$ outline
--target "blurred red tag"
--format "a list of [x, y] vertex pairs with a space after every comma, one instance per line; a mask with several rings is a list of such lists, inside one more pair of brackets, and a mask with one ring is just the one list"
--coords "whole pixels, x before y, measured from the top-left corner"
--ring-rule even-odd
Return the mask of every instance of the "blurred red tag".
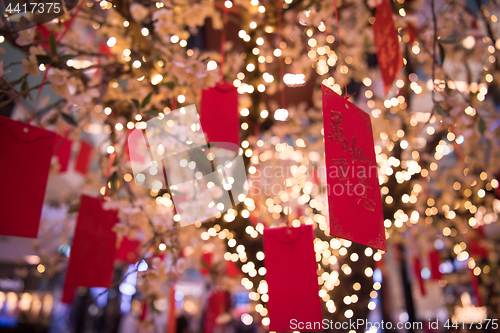
[[230, 296], [228, 292], [224, 291], [212, 290], [208, 298], [206, 309], [204, 316], [203, 333], [223, 332], [223, 324], [218, 323], [217, 320], [220, 316], [228, 312], [231, 305], [231, 301]]
[[105, 201], [101, 199], [94, 198], [82, 195], [75, 232], [68, 265], [65, 282], [65, 286], [103, 287], [108, 287], [111, 285], [113, 276], [113, 264], [115, 257], [115, 252], [116, 234], [112, 231], [112, 227], [119, 222], [116, 210], [103, 210], [102, 205]]
[[134, 264], [138, 261], [139, 257], [139, 252], [140, 241], [135, 240], [131, 240], [125, 236], [121, 242], [119, 247], [116, 249], [115, 260], [120, 260], [130, 264]]
[[93, 148], [90, 144], [85, 141], [81, 141], [80, 143], [80, 147], [76, 160], [75, 167], [75, 171], [76, 171], [84, 175], [86, 175], [89, 165]]
[[373, 31], [377, 54], [377, 58], [382, 77], [384, 84], [385, 94], [387, 94], [390, 90], [394, 81], [403, 67], [403, 60], [401, 51], [399, 45], [399, 41], [393, 19], [391, 6], [388, 0], [383, 0], [376, 8], [375, 22], [373, 25]]
[[233, 261], [229, 260], [230, 261], [226, 261], [226, 275], [232, 277], [236, 277], [243, 274], [239, 268]]
[[221, 83], [217, 83], [215, 87], [203, 90], [200, 105], [200, 122], [203, 130], [206, 134], [209, 142], [227, 142], [239, 145], [239, 128], [240, 130], [238, 107], [238, 93], [236, 88], [232, 83], [226, 82]]
[[169, 286], [169, 294], [168, 315], [168, 319], [166, 327], [166, 333], [176, 333], [177, 331], [177, 320], [175, 302], [176, 302], [175, 297], [175, 288], [173, 284]]
[[202, 264], [200, 272], [201, 274], [206, 276], [209, 275], [213, 260], [213, 252], [203, 252], [201, 258], [201, 262]]
[[374, 149], [374, 144], [370, 116], [326, 86], [322, 85], [326, 174], [330, 223], [330, 235], [386, 251], [386, 242], [381, 199], [378, 177], [378, 171]]
[[441, 272], [439, 271], [439, 267], [441, 262], [439, 254], [439, 251], [435, 250], [434, 250], [429, 253], [429, 261], [431, 273], [431, 278], [435, 280], [440, 280], [442, 276]]
[[0, 194], [0, 235], [37, 238], [41, 213], [56, 134], [51, 132], [0, 116], [0, 174], [2, 178]]
[[61, 301], [64, 303], [68, 304], [72, 304], [78, 287], [73, 285], [69, 285], [65, 284], [63, 288], [63, 293]]
[[421, 296], [425, 296], [426, 294], [426, 290], [424, 280], [421, 274], [422, 268], [420, 258], [416, 255], [413, 262], [414, 274], [418, 284]]
[[292, 331], [291, 320], [295, 319], [299, 322], [309, 322], [321, 324], [322, 318], [322, 307], [319, 292], [317, 271], [317, 264], [315, 259], [313, 230], [311, 225], [304, 225], [297, 228], [279, 228], [265, 229], [263, 237], [265, 258], [266, 278], [268, 289], [269, 300], [267, 304], [270, 322], [269, 331]]
[[72, 141], [69, 140], [60, 136], [61, 135], [57, 135], [57, 137], [55, 141], [54, 152], [54, 156], [58, 156], [58, 161], [60, 165], [60, 169], [59, 172], [66, 172], [68, 168], [69, 161], [71, 156]]

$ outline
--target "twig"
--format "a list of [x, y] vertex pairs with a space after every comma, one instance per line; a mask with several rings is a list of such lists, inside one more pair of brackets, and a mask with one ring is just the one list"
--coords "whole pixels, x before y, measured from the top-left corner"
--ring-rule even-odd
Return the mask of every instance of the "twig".
[[7, 105], [9, 104], [22, 95], [28, 92], [39, 88], [49, 83], [50, 82], [45, 82], [43, 83], [25, 90], [21, 92], [18, 92], [12, 97], [6, 101], [0, 104], [0, 108], [2, 108]]
[[25, 74], [19, 78], [14, 80], [10, 82], [7, 81], [3, 78], [6, 83], [10, 85], [11, 87], [11, 88], [15, 89], [12, 86], [15, 85], [19, 84], [24, 79], [29, 75], [27, 74]]
[[432, 55], [433, 53], [432, 59], [433, 57], [432, 72], [432, 100], [435, 106], [437, 103], [436, 104], [435, 93], [436, 89], [435, 82], [435, 68], [437, 63], [436, 58], [437, 35], [437, 22], [435, 10], [435, 0], [431, 0], [431, 10], [433, 22], [434, 35], [433, 40], [433, 48]]
[[18, 65], [23, 63], [20, 61], [16, 61], [18, 62], [12, 62], [6, 66], [5, 65], [4, 70], [9, 68], [10, 67], [14, 65]]

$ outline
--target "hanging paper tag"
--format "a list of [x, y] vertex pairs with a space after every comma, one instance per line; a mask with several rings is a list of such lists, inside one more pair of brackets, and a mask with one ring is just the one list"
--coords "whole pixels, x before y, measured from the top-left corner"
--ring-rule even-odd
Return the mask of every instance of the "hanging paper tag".
[[227, 142], [239, 145], [239, 130], [238, 99], [238, 93], [236, 88], [230, 82], [217, 83], [215, 87], [203, 90], [202, 93], [200, 108], [200, 121], [202, 129], [206, 133], [209, 142]]
[[383, 224], [383, 215], [373, 137], [370, 116], [323, 84], [322, 93], [324, 125], [325, 157], [330, 224], [330, 235], [350, 240], [354, 242], [386, 251], [385, 230]]
[[116, 249], [115, 260], [120, 260], [128, 263], [133, 264], [137, 262], [139, 258], [139, 251], [140, 241], [136, 240], [131, 240], [125, 236], [121, 242], [119, 247]]
[[313, 326], [322, 324], [322, 308], [319, 296], [318, 277], [316, 272], [317, 268], [313, 243], [314, 239], [312, 225], [304, 225], [297, 228], [279, 228], [265, 229], [263, 237], [265, 258], [265, 266], [267, 270], [266, 277], [269, 299], [267, 306], [270, 322], [269, 331], [293, 331], [293, 320], [300, 322], [308, 322], [313, 323], [311, 329], [321, 330], [321, 326]]
[[426, 292], [425, 283], [421, 273], [422, 269], [421, 261], [419, 257], [415, 255], [413, 263], [414, 273], [414, 274], [418, 284], [420, 293], [421, 296], [425, 296]]
[[230, 297], [229, 293], [225, 291], [221, 291], [213, 290], [208, 298], [204, 321], [203, 333], [211, 333], [220, 331], [221, 333], [224, 325], [223, 323], [220, 323], [220, 317], [227, 313], [230, 307], [231, 303]]
[[59, 135], [56, 136], [56, 137], [54, 149], [54, 156], [58, 157], [58, 162], [60, 166], [59, 172], [66, 172], [68, 168], [69, 161], [70, 161], [72, 145], [72, 141], [69, 140]]
[[373, 30], [378, 62], [384, 84], [384, 88], [386, 96], [390, 90], [394, 81], [403, 67], [403, 60], [401, 51], [399, 45], [399, 41], [393, 19], [391, 6], [388, 0], [383, 0], [376, 8], [375, 22], [373, 25]]
[[201, 258], [201, 266], [200, 273], [205, 276], [209, 275], [210, 273], [210, 269], [212, 268], [213, 260], [213, 252], [203, 252]]
[[429, 261], [431, 274], [431, 278], [434, 280], [440, 280], [442, 276], [441, 272], [439, 271], [439, 267], [441, 262], [439, 252], [440, 251], [434, 250], [429, 253]]
[[233, 261], [229, 260], [230, 261], [226, 261], [226, 275], [230, 277], [236, 277], [242, 275], [242, 273], [240, 269]]
[[67, 285], [65, 284], [63, 288], [63, 292], [62, 296], [61, 301], [62, 302], [66, 304], [72, 304], [75, 296], [76, 290], [77, 292], [78, 287], [73, 285]]
[[41, 213], [56, 134], [33, 126], [4, 117], [0, 117], [0, 167], [0, 174], [2, 178], [0, 194], [0, 235], [37, 238]]
[[84, 141], [80, 141], [80, 149], [79, 151], [76, 159], [75, 170], [76, 171], [84, 175], [86, 175], [89, 165], [93, 148], [90, 144]]
[[65, 285], [92, 287], [109, 287], [112, 282], [113, 274], [113, 264], [115, 257], [115, 252], [116, 234], [112, 231], [112, 227], [119, 222], [116, 210], [105, 210], [102, 208], [103, 200], [82, 195], [75, 232], [66, 274]]

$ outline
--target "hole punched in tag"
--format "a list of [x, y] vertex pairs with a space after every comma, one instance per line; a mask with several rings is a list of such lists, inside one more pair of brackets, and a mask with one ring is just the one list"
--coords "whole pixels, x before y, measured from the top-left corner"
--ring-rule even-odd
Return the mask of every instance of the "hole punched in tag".
[[29, 132], [29, 128], [27, 127], [26, 127], [23, 129], [24, 133], [28, 133]]

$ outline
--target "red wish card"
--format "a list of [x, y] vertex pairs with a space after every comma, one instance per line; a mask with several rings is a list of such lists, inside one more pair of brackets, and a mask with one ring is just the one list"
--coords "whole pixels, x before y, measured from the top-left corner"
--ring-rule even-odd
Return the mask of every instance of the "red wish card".
[[236, 277], [242, 275], [242, 271], [239, 268], [233, 261], [229, 260], [230, 261], [226, 261], [226, 275], [230, 277]]
[[80, 147], [76, 160], [75, 167], [75, 171], [76, 171], [84, 175], [86, 175], [91, 157], [93, 149], [92, 145], [84, 141], [80, 141]]
[[203, 90], [200, 105], [200, 121], [202, 129], [206, 133], [209, 142], [227, 142], [239, 145], [239, 132], [238, 95], [237, 90], [232, 83], [226, 82], [221, 83], [217, 83], [215, 87]]
[[119, 222], [116, 210], [105, 210], [102, 208], [103, 200], [82, 195], [75, 232], [65, 279], [65, 286], [104, 287], [109, 287], [112, 282], [113, 272], [113, 264], [115, 257], [115, 252], [116, 234], [112, 231], [112, 227]]
[[439, 252], [440, 251], [434, 250], [429, 253], [429, 262], [431, 274], [431, 279], [436, 280], [440, 280], [442, 276], [441, 272], [439, 271], [439, 267], [441, 262]]
[[218, 322], [218, 318], [229, 311], [231, 304], [230, 294], [228, 292], [224, 291], [213, 290], [208, 297], [206, 311], [204, 315], [204, 322], [203, 333], [211, 333], [219, 331], [223, 331], [222, 328], [223, 324]]
[[128, 263], [133, 264], [137, 262], [139, 258], [139, 251], [140, 241], [136, 240], [131, 240], [125, 236], [121, 242], [119, 246], [116, 250], [115, 256], [115, 260], [120, 260]]
[[420, 258], [418, 256], [414, 256], [413, 264], [414, 274], [418, 284], [421, 296], [425, 296], [426, 294], [425, 282], [421, 274], [422, 267]]
[[73, 285], [69, 285], [65, 284], [63, 288], [63, 292], [61, 300], [64, 303], [68, 304], [72, 304], [74, 299], [74, 297], [78, 287]]
[[312, 225], [304, 225], [297, 228], [279, 228], [265, 229], [263, 239], [265, 257], [266, 277], [269, 299], [267, 306], [270, 322], [269, 331], [291, 331], [293, 327], [291, 321], [316, 323], [320, 326], [322, 319], [322, 307], [319, 295], [318, 277], [316, 272], [317, 268], [313, 243], [314, 239]]
[[203, 252], [201, 258], [201, 267], [200, 272], [201, 274], [206, 276], [210, 274], [210, 269], [212, 268], [213, 260], [213, 252]]
[[0, 235], [37, 238], [41, 213], [56, 134], [33, 126], [4, 117], [0, 117], [0, 174], [2, 178], [1, 182], [0, 199]]
[[384, 84], [385, 94], [389, 92], [396, 77], [397, 77], [403, 66], [403, 60], [401, 51], [399, 45], [399, 41], [392, 15], [392, 10], [389, 0], [383, 0], [376, 8], [375, 22], [373, 26], [374, 37], [378, 62]]
[[374, 143], [371, 124], [369, 115], [323, 84], [322, 94], [324, 125], [325, 157], [330, 225], [330, 235], [386, 251], [385, 230], [383, 224], [383, 216], [378, 177], [378, 171], [374, 149]]
[[69, 161], [71, 156], [72, 143], [73, 142], [69, 140], [60, 136], [61, 135], [57, 135], [54, 147], [54, 154], [58, 159], [58, 163], [60, 164], [60, 168], [59, 172], [66, 172], [68, 168]]

